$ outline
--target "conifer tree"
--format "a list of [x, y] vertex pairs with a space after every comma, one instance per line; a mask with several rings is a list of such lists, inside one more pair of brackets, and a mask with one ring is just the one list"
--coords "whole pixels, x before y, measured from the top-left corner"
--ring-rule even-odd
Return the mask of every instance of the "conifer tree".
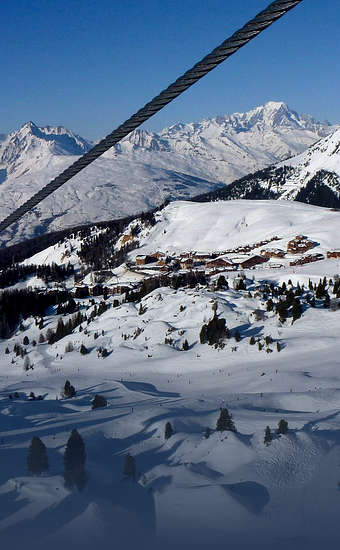
[[210, 437], [211, 433], [211, 430], [208, 426], [205, 431], [205, 432], [204, 436], [206, 440], [207, 439]]
[[41, 332], [39, 336], [38, 342], [40, 343], [44, 343], [45, 342], [45, 338], [42, 332]]
[[29, 340], [27, 336], [26, 335], [23, 339], [23, 345], [27, 346], [28, 344], [29, 346]]
[[269, 426], [267, 426], [265, 430], [264, 440], [264, 444], [267, 445], [272, 441], [272, 434]]
[[279, 301], [276, 308], [276, 311], [279, 316], [280, 321], [283, 322], [286, 320], [287, 316], [287, 310], [286, 303], [283, 301]]
[[35, 436], [32, 439], [29, 449], [27, 460], [27, 465], [29, 472], [35, 475], [40, 475], [44, 472], [48, 470], [48, 460], [46, 451], [46, 447], [39, 437]]
[[266, 309], [268, 312], [272, 311], [274, 307], [274, 303], [272, 299], [270, 298], [269, 298], [266, 304]]
[[172, 426], [170, 422], [167, 422], [165, 428], [165, 438], [166, 440], [170, 438], [173, 434], [173, 430]]
[[80, 354], [84, 355], [88, 353], [88, 350], [84, 344], [81, 344], [80, 349]]
[[328, 292], [326, 290], [325, 293], [325, 297], [323, 305], [324, 308], [329, 308], [330, 306], [330, 297]]
[[76, 394], [76, 392], [74, 386], [72, 385], [71, 384], [69, 380], [66, 380], [63, 391], [62, 393], [65, 398], [71, 398], [75, 396]]
[[97, 393], [92, 401], [92, 409], [97, 409], [95, 408], [103, 407], [107, 406], [107, 402], [106, 398], [98, 394]]
[[216, 430], [219, 431], [230, 431], [237, 432], [236, 428], [232, 419], [232, 415], [228, 412], [227, 408], [221, 408], [220, 411], [220, 415], [217, 421], [216, 426]]
[[234, 333], [234, 338], [236, 342], [239, 342], [241, 339], [241, 337], [238, 329], [236, 329]]
[[249, 343], [251, 345], [255, 345], [256, 341], [255, 342], [255, 337], [253, 336], [251, 336]]
[[281, 419], [278, 424], [278, 428], [277, 433], [280, 434], [287, 434], [288, 432], [288, 423], [286, 420], [282, 419]]
[[297, 298], [295, 298], [293, 303], [292, 312], [292, 323], [297, 319], [301, 317], [302, 313], [302, 307], [299, 299]]
[[187, 340], [188, 339], [185, 339], [182, 345], [182, 349], [185, 351], [188, 351], [189, 349], [189, 344]]
[[125, 455], [124, 462], [123, 473], [126, 478], [131, 478], [134, 482], [136, 474], [135, 460], [133, 456], [128, 453], [129, 454]]
[[85, 487], [87, 479], [85, 468], [86, 455], [85, 446], [82, 438], [76, 429], [73, 429], [67, 442], [64, 457], [64, 476], [65, 486], [69, 488], [77, 487], [78, 490], [82, 490]]

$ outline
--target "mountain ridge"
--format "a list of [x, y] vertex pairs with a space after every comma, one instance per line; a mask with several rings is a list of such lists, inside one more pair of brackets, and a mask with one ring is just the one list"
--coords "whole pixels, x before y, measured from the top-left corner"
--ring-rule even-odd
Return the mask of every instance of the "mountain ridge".
[[[241, 177], [303, 151], [310, 145], [332, 132], [336, 126], [318, 122], [308, 115], [299, 115], [282, 102], [269, 102], [246, 113], [236, 113], [204, 120], [199, 123], [179, 124], [166, 128], [157, 134], [143, 129], [136, 130], [62, 188], [44, 201], [31, 213], [1, 237], [2, 241], [15, 242], [42, 232], [57, 230], [63, 227], [115, 218], [150, 209], [168, 199], [187, 199], [202, 193], [208, 192]], [[18, 132], [13, 132], [0, 143], [0, 199], [2, 203], [1, 216], [6, 216], [76, 160], [77, 156], [90, 148], [91, 143], [61, 126], [38, 126], [31, 122], [23, 125]]]

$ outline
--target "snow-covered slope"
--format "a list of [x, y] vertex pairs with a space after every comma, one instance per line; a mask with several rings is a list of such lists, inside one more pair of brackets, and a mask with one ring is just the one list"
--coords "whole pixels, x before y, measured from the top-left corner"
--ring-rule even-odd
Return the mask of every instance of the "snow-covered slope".
[[[99, 312], [101, 297], [75, 298], [81, 314], [87, 317], [66, 336], [49, 345], [39, 337], [56, 328], [60, 316], [66, 325], [73, 314], [56, 315], [56, 305], [49, 308], [40, 324], [32, 317], [23, 319], [21, 328], [0, 344], [0, 541], [4, 547], [30, 550], [93, 549], [93, 545], [146, 550], [224, 550], [226, 545], [234, 550], [317, 550], [338, 548], [340, 433], [339, 307], [327, 308], [321, 298], [312, 306], [306, 298], [312, 284], [325, 276], [327, 290], [333, 298], [334, 282], [339, 276], [339, 259], [326, 259], [309, 265], [246, 271], [246, 290], [233, 289], [233, 279], [238, 273], [225, 272], [230, 288], [213, 289], [208, 285], [157, 288], [134, 302], [126, 302], [118, 295], [107, 297], [105, 311]], [[278, 236], [275, 246], [283, 247], [291, 237], [302, 233], [315, 241], [317, 252], [338, 246], [338, 212], [288, 201], [234, 201], [198, 204], [184, 202], [172, 203], [157, 214], [157, 224], [140, 232], [141, 252], [194, 250], [204, 252], [233, 248]], [[67, 439], [75, 427], [85, 442], [88, 482], [82, 492], [64, 487], [63, 456]], [[293, 322], [291, 316], [284, 322], [265, 306], [270, 289], [283, 290], [282, 281], [303, 303], [302, 315]], [[44, 251], [24, 263], [72, 263], [78, 267], [80, 239], [76, 236]], [[50, 470], [39, 477], [26, 472], [27, 449], [34, 435], [40, 437], [47, 449]], [[219, 347], [200, 343], [200, 330], [215, 314], [226, 321], [230, 334]], [[221, 407], [228, 407], [238, 432], [215, 430]], [[128, 452], [136, 459], [136, 481], [123, 478], [123, 463]], [[67, 379], [76, 387], [76, 396], [67, 400], [60, 393]], [[106, 397], [107, 406], [93, 410], [90, 405], [96, 393]], [[276, 428], [283, 417], [290, 427], [287, 435], [277, 435]], [[274, 439], [265, 446], [264, 429], [269, 425]], [[170, 421], [174, 434], [165, 440], [165, 425]], [[16, 343], [27, 350], [23, 357], [13, 351]], [[43, 397], [39, 400], [28, 400], [30, 392]], [[107, 357], [100, 357], [99, 348], [107, 349]], [[283, 297], [283, 293], [271, 295], [275, 302]], [[32, 368], [22, 369], [27, 357]], [[88, 349], [86, 354], [79, 353], [82, 345]], [[207, 426], [211, 429], [210, 437], [205, 437]]]
[[268, 168], [240, 179], [224, 190], [215, 192], [214, 198], [234, 199], [239, 198], [250, 198], [254, 199], [269, 198], [295, 200], [321, 206], [340, 207], [340, 130], [339, 128], [326, 137], [321, 139], [302, 153]]
[[241, 200], [198, 203], [177, 201], [170, 204], [156, 215], [158, 222], [145, 237], [140, 240], [140, 248], [131, 254], [145, 254], [154, 252], [158, 250], [171, 253], [193, 251], [200, 252], [223, 251], [246, 245], [250, 245], [274, 237], [280, 237], [274, 244], [279, 248], [285, 248], [288, 241], [297, 235], [306, 235], [318, 243], [318, 251], [323, 253], [327, 250], [339, 247], [338, 235], [339, 221], [339, 213], [323, 208], [303, 204], [298, 202], [266, 200], [261, 201]]
[[[39, 232], [77, 224], [83, 222], [104, 220], [144, 210], [163, 202], [165, 198], [185, 198], [214, 189], [221, 183], [230, 183], [236, 178], [305, 150], [308, 146], [332, 131], [333, 127], [326, 123], [320, 123], [307, 116], [300, 116], [281, 102], [270, 102], [249, 112], [217, 117], [197, 123], [176, 125], [165, 129], [158, 134], [141, 130], [132, 133], [119, 144], [42, 204], [29, 216], [1, 238], [19, 240]], [[62, 128], [39, 128], [32, 123], [27, 123], [18, 132], [14, 132], [0, 144], [0, 196], [1, 204], [0, 215], [4, 217], [75, 160], [74, 156], [83, 152], [90, 146], [89, 142]]]

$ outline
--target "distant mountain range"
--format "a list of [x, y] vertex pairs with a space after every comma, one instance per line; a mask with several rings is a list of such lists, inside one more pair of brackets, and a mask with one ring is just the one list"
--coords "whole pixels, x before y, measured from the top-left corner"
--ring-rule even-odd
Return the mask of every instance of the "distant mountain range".
[[[321, 139], [329, 139], [330, 148], [333, 142], [329, 135], [336, 135], [337, 126], [315, 121], [311, 116], [297, 114], [281, 102], [271, 102], [245, 113], [237, 113], [205, 120], [199, 123], [178, 124], [165, 129], [158, 133], [137, 130], [50, 197], [3, 236], [2, 240], [14, 242], [41, 232], [92, 221], [115, 218], [145, 210], [162, 202], [167, 198], [187, 198], [222, 187], [245, 175], [282, 161], [275, 170], [287, 170], [286, 165], [297, 171], [296, 177], [308, 179], [307, 173], [298, 168], [300, 162], [307, 162], [309, 157], [299, 156], [294, 160], [288, 158], [301, 153]], [[3, 218], [74, 161], [92, 146], [90, 142], [62, 127], [39, 127], [29, 121], [17, 131], [7, 136], [0, 135], [0, 216]], [[322, 169], [333, 171], [325, 161]], [[284, 198], [297, 198], [292, 193]]]
[[266, 199], [277, 199], [294, 200], [318, 206], [340, 208], [340, 128], [311, 146], [303, 153], [272, 166], [248, 175], [219, 190], [203, 195], [198, 199], [203, 201], [221, 199], [251, 199], [255, 200]]

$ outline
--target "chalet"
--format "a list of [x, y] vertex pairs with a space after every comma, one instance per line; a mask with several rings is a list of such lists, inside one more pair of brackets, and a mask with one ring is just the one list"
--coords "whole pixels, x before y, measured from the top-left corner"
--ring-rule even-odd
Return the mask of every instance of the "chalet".
[[92, 296], [99, 296], [103, 294], [103, 288], [101, 284], [96, 284], [92, 285], [89, 285], [88, 289], [89, 291], [89, 295]]
[[79, 298], [84, 298], [88, 296], [89, 296], [89, 288], [87, 285], [83, 285], [79, 284], [80, 285], [76, 285], [72, 293], [73, 293], [74, 297]]
[[129, 242], [133, 241], [134, 238], [132, 234], [124, 234], [121, 238], [121, 244], [122, 246]]
[[288, 242], [287, 247], [287, 252], [292, 254], [303, 253], [313, 248], [318, 244], [310, 240], [305, 236], [301, 235], [297, 235], [295, 238]]
[[192, 269], [194, 264], [193, 259], [188, 257], [189, 258], [182, 258], [180, 262], [181, 266], [181, 268], [186, 269]]
[[206, 262], [206, 268], [217, 268], [230, 269], [230, 268], [234, 269], [235, 266], [234, 266], [233, 262], [227, 259], [223, 258], [217, 258]]
[[165, 258], [161, 258], [158, 260], [156, 265], [162, 267], [166, 265], [166, 258], [164, 257]]
[[197, 253], [195, 253], [192, 257], [195, 264], [198, 265], [204, 263], [213, 259], [217, 257], [217, 254]]
[[240, 264], [240, 268], [243, 269], [248, 269], [252, 268], [256, 265], [262, 264], [268, 261], [268, 260], [269, 259], [259, 255], [254, 255], [245, 260], [241, 263]]
[[163, 252], [157, 251], [156, 252], [152, 254], [152, 257], [157, 259], [158, 260], [165, 259], [166, 255]]
[[284, 250], [280, 249], [264, 249], [260, 251], [260, 254], [265, 258], [284, 258], [285, 254]]
[[157, 258], [153, 256], [149, 255], [137, 255], [135, 259], [136, 265], [144, 265], [158, 261], [157, 260]]
[[340, 258], [340, 250], [336, 250], [334, 251], [327, 251], [327, 258]]
[[107, 293], [109, 295], [114, 295], [119, 294], [121, 295], [129, 291], [133, 288], [133, 285], [127, 283], [123, 284], [125, 283], [121, 284], [117, 284], [113, 286], [110, 286], [106, 287]]
[[293, 261], [288, 265], [293, 266], [295, 266], [302, 265], [319, 261], [324, 259], [324, 255], [319, 253], [317, 254], [308, 255]]

